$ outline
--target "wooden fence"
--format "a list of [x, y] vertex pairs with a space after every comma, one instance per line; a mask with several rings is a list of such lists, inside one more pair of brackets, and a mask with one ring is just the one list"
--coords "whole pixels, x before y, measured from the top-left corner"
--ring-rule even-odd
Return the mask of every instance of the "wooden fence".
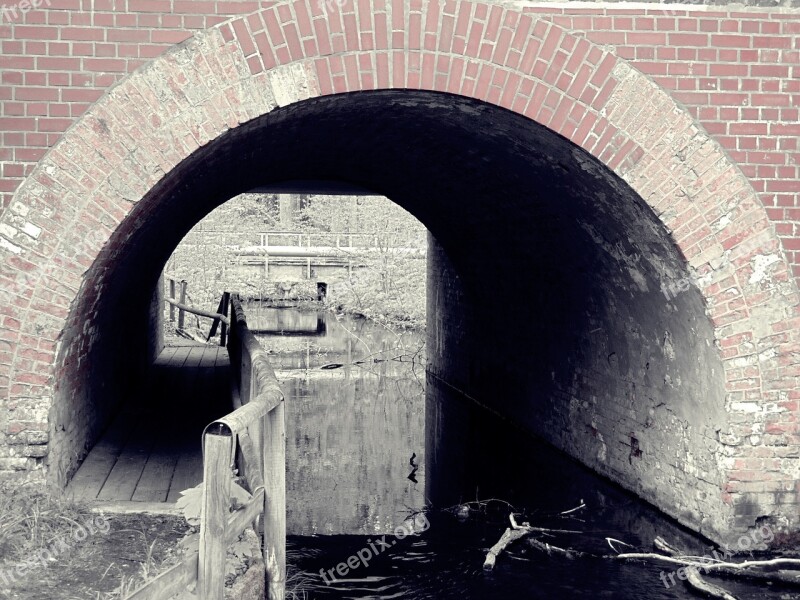
[[179, 299], [176, 299], [176, 281], [168, 278], [169, 296], [163, 299], [170, 305], [170, 322], [175, 322], [175, 309], [178, 308], [178, 319], [177, 332], [184, 332], [185, 312], [212, 319], [212, 325], [206, 342], [215, 336], [218, 328], [220, 329], [220, 345], [225, 346], [227, 341], [228, 329], [230, 325], [230, 321], [227, 316], [230, 302], [230, 292], [223, 292], [216, 312], [211, 312], [192, 307], [186, 304], [187, 296], [187, 282], [184, 280], [177, 282], [180, 295]]
[[[231, 300], [230, 333], [228, 341], [234, 384], [233, 399], [235, 411], [207, 426], [203, 434], [203, 464], [204, 468], [199, 550], [188, 555], [178, 564], [127, 596], [127, 600], [166, 600], [195, 582], [198, 600], [223, 600], [226, 549], [248, 526], [254, 525], [261, 538], [268, 600], [283, 600], [285, 592], [286, 559], [285, 484], [285, 416], [283, 395], [265, 352], [248, 328], [240, 301], [234, 296]], [[233, 507], [231, 492], [235, 472], [237, 480], [252, 496], [243, 506]]]

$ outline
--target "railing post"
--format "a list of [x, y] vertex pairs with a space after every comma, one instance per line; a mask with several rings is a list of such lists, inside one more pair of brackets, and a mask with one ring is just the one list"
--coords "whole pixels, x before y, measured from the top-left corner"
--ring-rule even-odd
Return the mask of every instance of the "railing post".
[[[227, 317], [229, 312], [230, 298], [230, 292], [224, 292], [222, 299], [222, 310], [221, 314]], [[221, 325], [220, 344], [222, 347], [226, 346], [227, 341], [228, 325], [222, 321]]]
[[265, 497], [263, 553], [267, 572], [268, 600], [284, 600], [286, 576], [286, 519], [285, 440], [285, 412], [284, 403], [282, 399], [275, 408], [267, 414], [265, 421], [264, 436], [264, 467]]
[[[175, 298], [175, 279], [169, 279], [169, 293], [170, 297], [174, 302]], [[170, 322], [175, 322], [175, 309], [174, 305], [170, 304]]]
[[[180, 283], [180, 294], [179, 303], [185, 306], [186, 300], [187, 282], [183, 279]], [[185, 312], [183, 309], [179, 309], [178, 314], [178, 328], [183, 330], [184, 326]]]
[[229, 431], [223, 431], [221, 427], [219, 432], [206, 432], [204, 436], [204, 482], [202, 500], [199, 549], [198, 578], [198, 600], [221, 600], [224, 596], [225, 561], [226, 555], [225, 530], [230, 509], [230, 499], [232, 476], [231, 470], [232, 444], [233, 439]]

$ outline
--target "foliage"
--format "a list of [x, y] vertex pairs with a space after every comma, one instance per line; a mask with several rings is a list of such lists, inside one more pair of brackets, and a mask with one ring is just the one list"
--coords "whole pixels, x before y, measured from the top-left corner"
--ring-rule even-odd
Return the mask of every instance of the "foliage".
[[244, 193], [238, 196], [232, 200], [221, 205], [196, 226], [192, 231], [227, 232], [258, 232], [280, 228], [279, 196], [275, 194]]
[[359, 314], [391, 326], [423, 328], [425, 324], [425, 297], [426, 261], [393, 252], [395, 248], [425, 249], [426, 245], [426, 230], [413, 216], [396, 204], [383, 197], [349, 197], [311, 196], [299, 212], [298, 219], [304, 228], [315, 231], [336, 231], [354, 233], [375, 233], [369, 240], [377, 245], [377, 252], [366, 259], [366, 267], [354, 273], [350, 279], [332, 290], [332, 301], [335, 307], [346, 312]]
[[359, 314], [387, 325], [419, 329], [425, 327], [425, 261], [418, 259], [399, 259], [386, 253], [370, 261], [370, 267], [355, 274], [348, 280], [336, 287], [333, 297], [333, 303], [344, 312]]
[[244, 194], [226, 203], [211, 213], [188, 234], [174, 252], [165, 269], [167, 277], [189, 282], [189, 304], [214, 311], [223, 291], [232, 290], [254, 298], [288, 297], [310, 300], [316, 296], [315, 281], [287, 282], [267, 280], [255, 269], [235, 269], [236, 247], [262, 243], [260, 233], [291, 230], [320, 234], [328, 232], [353, 234], [353, 245], [375, 244], [376, 251], [365, 259], [366, 266], [355, 271], [349, 280], [329, 289], [330, 306], [338, 310], [359, 314], [393, 326], [423, 328], [425, 323], [425, 260], [419, 257], [412, 258], [393, 251], [397, 247], [423, 250], [426, 246], [426, 230], [414, 217], [386, 198], [345, 196], [288, 196]]
[[50, 493], [33, 484], [21, 484], [14, 482], [3, 482], [0, 486], [0, 513], [3, 517], [0, 527], [0, 555], [3, 559], [14, 560], [47, 546], [53, 539], [69, 535], [71, 528], [91, 514], [88, 507], [73, 501], [68, 498]]
[[[176, 502], [176, 508], [180, 509], [189, 525], [193, 527], [199, 527], [200, 521], [204, 484], [202, 482], [196, 486], [180, 492], [180, 496]], [[231, 510], [235, 509], [239, 506], [245, 505], [251, 498], [251, 494], [237, 483], [233, 482], [230, 490], [232, 505]]]
[[312, 196], [302, 203], [296, 217], [300, 228], [307, 231], [331, 231], [353, 233], [366, 233], [389, 234], [384, 236], [379, 236], [379, 244], [384, 248], [390, 245], [424, 248], [426, 243], [426, 230], [415, 217], [385, 197], [375, 196], [358, 197], [354, 196]]

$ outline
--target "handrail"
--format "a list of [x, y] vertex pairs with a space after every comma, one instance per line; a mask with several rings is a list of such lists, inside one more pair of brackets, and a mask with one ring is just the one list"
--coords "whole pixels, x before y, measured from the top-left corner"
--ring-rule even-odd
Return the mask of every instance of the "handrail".
[[[265, 567], [265, 585], [268, 600], [284, 600], [286, 569], [286, 541], [285, 420], [284, 397], [266, 353], [248, 327], [240, 300], [237, 296], [230, 296], [230, 332], [228, 348], [241, 406], [207, 426], [203, 433], [203, 488], [201, 506], [199, 549], [187, 556], [178, 564], [127, 596], [126, 600], [165, 600], [184, 586], [196, 582], [198, 600], [219, 600], [224, 597], [224, 584], [226, 549], [255, 520], [261, 515], [262, 555]], [[234, 469], [250, 495], [249, 500], [232, 514], [232, 487], [234, 483]]]
[[251, 231], [232, 231], [210, 230], [203, 229], [189, 232], [182, 243], [188, 245], [209, 243], [207, 238], [214, 238], [225, 246], [227, 238], [235, 239], [237, 244], [244, 240], [254, 240], [247, 245], [264, 246], [270, 246], [270, 238], [282, 240], [280, 244], [296, 247], [312, 246], [312, 240], [328, 240], [321, 244], [344, 249], [356, 247], [355, 242], [360, 246], [373, 247], [385, 246], [393, 247], [398, 239], [406, 237], [396, 231], [359, 232], [333, 231], [307, 231], [293, 230]]
[[[216, 312], [207, 311], [189, 306], [186, 302], [188, 285], [184, 279], [179, 282], [180, 292], [180, 301], [175, 300], [176, 280], [169, 278], [169, 296], [164, 296], [164, 301], [170, 305], [170, 321], [175, 322], [174, 309], [178, 307], [178, 332], [182, 333], [184, 329], [184, 316], [186, 312], [207, 318], [212, 319], [212, 325], [205, 341], [207, 342], [216, 335], [216, 330], [220, 327], [220, 345], [225, 347], [230, 321], [227, 316], [230, 300], [230, 292], [223, 292]], [[190, 336], [197, 341], [203, 341]]]
[[230, 321], [228, 317], [220, 313], [215, 313], [195, 308], [185, 304], [182, 304], [169, 298], [165, 298], [164, 300], [171, 305], [176, 307], [183, 311], [191, 313], [200, 316], [220, 321], [230, 326]]

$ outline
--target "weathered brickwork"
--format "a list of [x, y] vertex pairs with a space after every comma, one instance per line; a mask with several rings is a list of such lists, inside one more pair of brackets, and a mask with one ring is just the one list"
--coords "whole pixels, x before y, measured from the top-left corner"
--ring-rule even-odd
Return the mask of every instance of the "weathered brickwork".
[[[736, 161], [755, 188], [779, 234], [796, 276], [800, 276], [800, 205], [797, 200], [800, 189], [800, 80], [800, 8], [767, 9], [717, 6], [622, 7], [611, 4], [534, 4], [523, 11], [543, 17], [586, 39], [611, 49], [672, 93]], [[16, 187], [63, 132], [117, 81], [196, 31], [205, 29], [240, 14], [248, 14], [272, 2], [181, 0], [130, 0], [121, 7], [111, 0], [95, 2], [91, 11], [85, 10], [79, 0], [51, 0], [48, 4], [0, 24], [0, 60], [2, 113], [0, 117], [0, 182], [1, 206], [7, 206]], [[570, 52], [566, 49], [547, 68], [569, 67]], [[497, 40], [491, 38], [485, 42], [484, 56]], [[266, 30], [259, 42], [274, 43]], [[542, 63], [534, 73], [541, 76], [546, 67]], [[451, 31], [456, 23], [442, 22]], [[512, 40], [510, 32], [500, 43]], [[276, 43], [293, 43], [280, 38]], [[408, 27], [420, 26], [413, 20]]]
[[[252, 3], [129, 0], [125, 12], [95, 3], [92, 13], [52, 0], [51, 8], [28, 12], [18, 23], [0, 25], [3, 115], [0, 119], [3, 208], [0, 231], [2, 297], [0, 339], [0, 470], [41, 471], [46, 453], [50, 479], [63, 482], [118, 401], [102, 398], [102, 387], [87, 384], [100, 365], [87, 359], [113, 325], [107, 310], [110, 278], [132, 241], [162, 215], [153, 190], [159, 182], [176, 191], [186, 159], [228, 131], [275, 110], [336, 93], [390, 89], [432, 90], [484, 101], [537, 122], [580, 147], [629, 184], [662, 222], [693, 276], [708, 315], [708, 342], [722, 368], [714, 412], [726, 417], [692, 431], [676, 446], [702, 464], [670, 463], [669, 485], [687, 485], [701, 471], [709, 473], [701, 499], [675, 516], [718, 537], [767, 516], [786, 529], [798, 526], [800, 343], [797, 285], [797, 198], [798, 16], [795, 10], [712, 10], [546, 6], [515, 11], [492, 4], [364, 1], [330, 5], [301, 1], [260, 8]], [[626, 436], [629, 456], [610, 451], [616, 463], [604, 471], [634, 488], [634, 427], [647, 429], [647, 414], [634, 415], [623, 433], [602, 410], [596, 417], [574, 414], [610, 441]], [[612, 409], [615, 378], [581, 373], [575, 389], [563, 386], [560, 406], [590, 409], [593, 393]], [[464, 363], [439, 373], [485, 394], [485, 376], [461, 377]], [[149, 61], [177, 41], [237, 13], [252, 13], [217, 26]], [[560, 439], [554, 429], [553, 441], [574, 452], [584, 449], [576, 436]], [[575, 154], [569, 164], [589, 173], [594, 167]], [[136, 379], [134, 368], [118, 378]], [[146, 304], [140, 320], [146, 330]], [[658, 490], [645, 492], [658, 502]]]

